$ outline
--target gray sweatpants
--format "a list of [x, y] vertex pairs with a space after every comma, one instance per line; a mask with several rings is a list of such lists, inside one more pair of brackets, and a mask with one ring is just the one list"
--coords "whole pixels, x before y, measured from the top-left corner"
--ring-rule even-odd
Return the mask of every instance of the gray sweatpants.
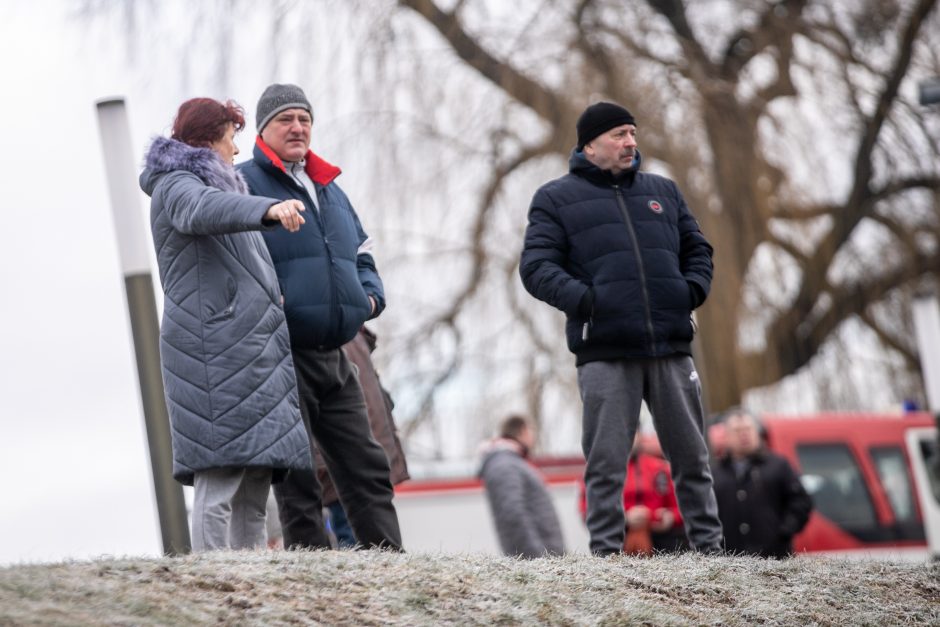
[[267, 499], [271, 484], [272, 472], [271, 468], [220, 468], [196, 472], [194, 483], [194, 500], [192, 516], [192, 547], [194, 552], [224, 549], [262, 548], [266, 546], [267, 537], [265, 524]]
[[721, 549], [722, 534], [704, 437], [704, 419], [700, 383], [691, 358], [686, 355], [664, 358], [589, 362], [578, 367], [578, 379], [583, 405], [583, 426], [582, 447], [586, 460], [587, 527], [590, 533], [590, 548], [593, 553], [603, 555], [622, 551], [625, 527], [622, 495], [628, 461], [638, 426], [641, 401], [647, 402], [664, 455], [670, 463], [679, 507], [691, 545], [700, 552]]

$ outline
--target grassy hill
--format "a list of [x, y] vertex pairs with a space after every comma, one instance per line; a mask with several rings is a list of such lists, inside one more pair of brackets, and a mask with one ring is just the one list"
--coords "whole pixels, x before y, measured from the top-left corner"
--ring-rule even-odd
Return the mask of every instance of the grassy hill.
[[204, 624], [273, 625], [341, 624], [346, 625], [505, 625], [528, 624], [571, 625], [781, 625], [834, 624], [855, 625], [940, 624], [940, 565], [802, 558], [781, 562], [739, 557], [662, 556], [649, 559], [618, 557], [605, 560], [582, 556], [523, 561], [485, 555], [399, 554], [372, 552], [273, 552], [214, 553], [165, 559], [105, 558], [89, 562], [13, 566], [0, 570], [0, 624], [117, 625], [181, 625]]

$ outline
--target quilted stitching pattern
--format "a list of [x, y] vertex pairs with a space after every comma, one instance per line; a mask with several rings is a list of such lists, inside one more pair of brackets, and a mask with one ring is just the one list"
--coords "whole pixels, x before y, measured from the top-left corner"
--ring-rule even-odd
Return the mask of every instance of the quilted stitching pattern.
[[161, 331], [161, 356], [167, 404], [171, 422], [175, 478], [191, 485], [194, 472], [211, 468], [261, 466], [281, 470], [312, 467], [309, 442], [301, 417], [286, 322], [282, 308], [276, 275], [260, 232], [262, 216], [275, 199], [247, 196], [240, 176], [207, 149], [193, 148], [170, 139], [156, 138], [148, 151], [140, 187], [151, 196], [151, 226], [165, 300]]

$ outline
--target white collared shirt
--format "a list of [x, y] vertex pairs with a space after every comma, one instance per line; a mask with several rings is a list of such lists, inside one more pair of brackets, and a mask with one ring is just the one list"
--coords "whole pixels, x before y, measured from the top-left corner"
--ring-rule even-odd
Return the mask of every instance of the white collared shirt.
[[319, 211], [317, 192], [315, 184], [306, 172], [304, 167], [305, 159], [298, 162], [285, 162], [285, 166], [289, 174], [301, 185], [306, 189], [312, 201], [315, 210]]

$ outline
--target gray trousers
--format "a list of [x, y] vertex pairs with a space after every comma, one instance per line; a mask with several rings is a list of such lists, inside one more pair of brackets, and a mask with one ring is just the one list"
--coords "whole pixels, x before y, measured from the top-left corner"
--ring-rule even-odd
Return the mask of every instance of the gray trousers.
[[192, 516], [192, 547], [194, 552], [227, 549], [243, 549], [262, 548], [266, 546], [267, 537], [265, 524], [267, 499], [271, 484], [272, 472], [270, 468], [221, 468], [195, 472], [194, 483], [194, 500]]
[[586, 460], [587, 523], [592, 553], [603, 555], [620, 552], [623, 546], [625, 527], [622, 495], [628, 461], [638, 426], [641, 401], [647, 402], [664, 455], [670, 464], [678, 502], [690, 543], [698, 551], [713, 551], [721, 548], [722, 534], [704, 434], [704, 419], [700, 383], [691, 358], [686, 355], [663, 358], [589, 362], [578, 367], [578, 381], [583, 403], [583, 426], [582, 447]]

